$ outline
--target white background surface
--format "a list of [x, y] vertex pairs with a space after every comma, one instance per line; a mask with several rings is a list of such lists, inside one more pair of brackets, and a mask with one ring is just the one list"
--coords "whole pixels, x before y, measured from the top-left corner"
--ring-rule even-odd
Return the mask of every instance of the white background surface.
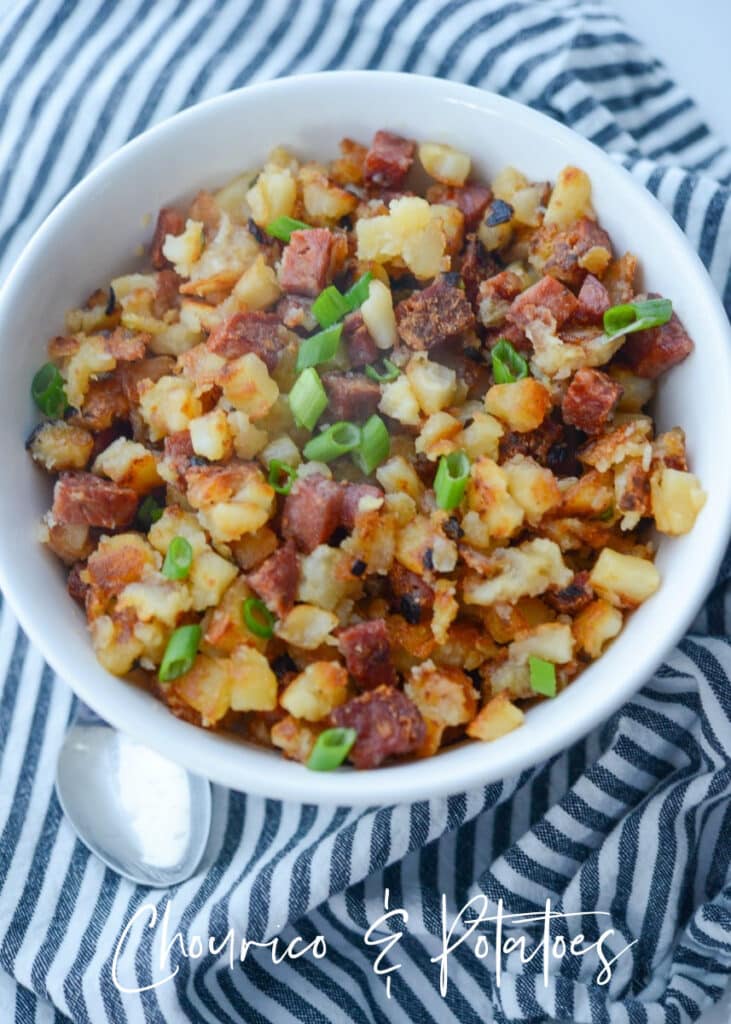
[[[731, 66], [729, 48], [731, 40], [731, 0], [608, 0], [624, 18], [631, 33], [645, 43], [650, 51], [663, 60], [673, 77], [695, 99], [709, 126], [721, 140], [731, 144]], [[731, 1020], [731, 985], [725, 997], [717, 1007], [702, 1016], [699, 1024], [728, 1024]]]

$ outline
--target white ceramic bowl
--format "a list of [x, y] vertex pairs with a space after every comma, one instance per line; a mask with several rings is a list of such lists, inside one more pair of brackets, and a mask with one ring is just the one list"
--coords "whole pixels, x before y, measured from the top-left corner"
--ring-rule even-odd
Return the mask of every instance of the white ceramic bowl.
[[[0, 583], [25, 630], [52, 666], [90, 706], [116, 726], [204, 776], [235, 789], [298, 801], [352, 805], [395, 803], [460, 791], [512, 774], [564, 748], [608, 716], [644, 682], [687, 627], [714, 578], [727, 540], [731, 506], [731, 465], [725, 443], [731, 399], [731, 331], [709, 277], [679, 229], [649, 193], [603, 153], [570, 130], [525, 107], [486, 92], [441, 80], [390, 73], [337, 72], [279, 80], [227, 94], [184, 112], [132, 141], [91, 173], [58, 206], [29, 243], [0, 294], [0, 364], [4, 366], [0, 410], [4, 479], [0, 494]], [[343, 135], [367, 141], [378, 128], [453, 144], [473, 155], [476, 175], [490, 175], [509, 162], [536, 179], [553, 178], [567, 162], [582, 166], [592, 178], [596, 210], [619, 250], [630, 249], [640, 256], [647, 286], [670, 297], [698, 346], [692, 357], [662, 378], [656, 412], [661, 430], [680, 423], [686, 431], [691, 464], [708, 492], [708, 500], [691, 535], [661, 542], [657, 563], [664, 580], [659, 592], [635, 613], [607, 653], [556, 699], [529, 711], [524, 727], [493, 744], [467, 743], [427, 760], [365, 772], [312, 773], [276, 753], [181, 722], [153, 697], [104, 671], [94, 658], [83, 614], [67, 596], [62, 568], [35, 539], [36, 522], [50, 505], [51, 487], [24, 451], [24, 440], [37, 419], [28, 391], [33, 372], [45, 359], [46, 339], [62, 327], [64, 311], [112, 277], [138, 264], [137, 247], [150, 239], [142, 217], [204, 186], [222, 184], [240, 170], [259, 165], [274, 145], [285, 144], [307, 158], [331, 157]]]

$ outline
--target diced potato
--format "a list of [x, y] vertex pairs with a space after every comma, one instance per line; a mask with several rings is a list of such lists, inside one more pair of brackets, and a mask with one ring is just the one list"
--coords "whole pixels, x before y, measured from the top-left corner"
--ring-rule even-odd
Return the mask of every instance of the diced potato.
[[412, 520], [417, 513], [417, 508], [415, 500], [408, 494], [404, 492], [386, 493], [383, 505], [392, 514], [396, 521], [398, 527], [402, 527]]
[[476, 411], [470, 424], [462, 430], [455, 440], [458, 448], [464, 451], [472, 462], [484, 456], [497, 461], [499, 450], [499, 442], [504, 432], [502, 425], [495, 417], [481, 411]]
[[382, 385], [382, 394], [378, 409], [388, 416], [407, 426], [418, 426], [420, 422], [420, 407], [407, 376], [402, 374], [393, 381]]
[[71, 357], [65, 370], [65, 389], [69, 404], [77, 408], [82, 406], [92, 378], [115, 369], [116, 361], [108, 351], [104, 339], [100, 337], [90, 337], [82, 340], [78, 349]]
[[295, 205], [297, 189], [296, 182], [290, 169], [267, 165], [259, 175], [255, 183], [246, 194], [246, 200], [251, 210], [252, 216], [257, 225], [264, 228], [280, 216], [291, 216]]
[[529, 183], [527, 179], [522, 173], [512, 166], [507, 166], [497, 173], [492, 182], [492, 190], [495, 197], [504, 201], [510, 203], [515, 193], [520, 190], [527, 187]]
[[596, 518], [611, 510], [614, 500], [614, 492], [611, 475], [607, 473], [600, 473], [594, 470], [589, 470], [577, 479], [568, 478], [562, 482], [561, 514], [567, 516], [574, 516]]
[[184, 322], [179, 322], [166, 325], [164, 329], [153, 334], [149, 343], [150, 350], [157, 355], [169, 355], [178, 356], [190, 350], [200, 342], [201, 332], [199, 328], [193, 328]]
[[285, 689], [280, 698], [280, 703], [289, 713], [298, 718], [316, 722], [326, 718], [338, 706], [344, 703], [347, 698], [348, 677], [345, 668], [335, 661], [319, 661], [310, 663]]
[[191, 595], [184, 583], [167, 579], [161, 576], [157, 577], [149, 576], [145, 581], [129, 583], [120, 594], [117, 603], [117, 610], [131, 609], [141, 621], [146, 622], [154, 619], [171, 627], [175, 625], [180, 615], [192, 607]]
[[650, 468], [652, 449], [648, 439], [653, 423], [645, 418], [640, 418], [616, 425], [611, 432], [603, 435], [583, 448], [580, 455], [581, 461], [603, 473], [628, 459], [633, 458], [640, 460], [645, 470]]
[[541, 182], [517, 189], [513, 194], [510, 201], [513, 211], [513, 218], [516, 223], [536, 228], [541, 222], [541, 207], [544, 190], [544, 186]]
[[238, 539], [244, 534], [257, 532], [267, 521], [271, 513], [271, 500], [266, 504], [259, 500], [238, 500], [218, 503], [199, 511], [199, 519], [215, 541], [225, 544]]
[[462, 212], [456, 205], [442, 204], [431, 204], [433, 217], [437, 220], [446, 240], [446, 252], [451, 255], [457, 254], [461, 251], [464, 241], [464, 216]]
[[595, 342], [589, 341], [583, 345], [566, 343], [555, 333], [555, 323], [546, 323], [543, 319], [537, 318], [526, 326], [525, 331], [526, 335], [532, 343], [534, 351], [530, 361], [532, 371], [540, 375], [558, 380], [565, 380], [579, 367], [604, 365], [624, 342], [623, 337], [610, 340], [601, 335], [595, 340], [601, 343], [601, 351], [591, 349]]
[[438, 523], [420, 514], [399, 530], [396, 551], [397, 560], [408, 569], [418, 575], [423, 575], [425, 570], [425, 558], [430, 561], [437, 572], [451, 572], [456, 566], [458, 552], [456, 544], [444, 536], [439, 528]]
[[574, 635], [578, 647], [594, 659], [600, 656], [606, 644], [620, 633], [623, 623], [623, 617], [620, 611], [606, 600], [599, 598], [584, 608], [575, 618], [572, 625]]
[[503, 468], [489, 458], [483, 457], [472, 464], [467, 492], [468, 503], [471, 510], [476, 511], [487, 528], [491, 538], [507, 538], [516, 533], [521, 526], [525, 517], [524, 509], [511, 495], [508, 488], [509, 480]]
[[223, 306], [217, 307], [197, 298], [187, 296], [181, 299], [180, 310], [180, 323], [190, 332], [199, 338], [203, 330], [211, 332], [223, 320]]
[[289, 715], [274, 724], [271, 729], [270, 738], [272, 744], [283, 751], [285, 757], [303, 763], [307, 761], [311, 753], [320, 731], [318, 727]]
[[409, 361], [405, 370], [412, 390], [423, 412], [428, 415], [441, 411], [454, 401], [456, 390], [456, 374], [454, 370], [440, 363], [430, 361], [425, 353], [416, 353]]
[[257, 174], [253, 171], [247, 171], [235, 177], [215, 194], [215, 199], [219, 208], [228, 215], [232, 222], [246, 225], [250, 212], [245, 196]]
[[279, 390], [275, 381], [270, 377], [265, 363], [254, 353], [250, 352], [228, 362], [221, 375], [221, 383], [225, 398], [237, 409], [246, 413], [252, 421], [260, 419], [271, 409], [279, 394]]
[[240, 278], [233, 289], [232, 298], [238, 308], [253, 310], [261, 310], [273, 304], [282, 292], [275, 271], [265, 263], [264, 257], [260, 254]]
[[631, 555], [621, 553], [609, 548], [603, 548], [589, 576], [589, 582], [597, 593], [615, 606], [622, 608], [633, 608], [642, 603], [659, 589], [660, 577], [657, 569], [651, 561]]
[[542, 538], [534, 538], [516, 547], [500, 548], [489, 556], [492, 570], [497, 574], [488, 580], [478, 576], [468, 576], [463, 582], [463, 596], [465, 603], [489, 606], [501, 601], [511, 603], [524, 596], [536, 596], [543, 593], [552, 585], [561, 588], [567, 586], [573, 577], [571, 570], [564, 564], [560, 549], [555, 542]]
[[171, 684], [174, 695], [201, 715], [201, 724], [205, 727], [212, 727], [225, 716], [231, 705], [231, 674], [228, 659], [215, 658], [199, 653], [191, 669]]
[[706, 493], [702, 490], [699, 480], [694, 474], [661, 465], [651, 476], [651, 493], [652, 511], [658, 531], [675, 536], [686, 534], [692, 529], [698, 515], [706, 501]]
[[398, 336], [391, 291], [389, 287], [375, 278], [370, 282], [368, 296], [361, 306], [360, 310], [364, 323], [378, 348], [385, 350], [393, 347], [398, 341]]
[[591, 182], [587, 174], [581, 169], [568, 165], [559, 174], [547, 206], [544, 223], [548, 225], [554, 225], [561, 229], [567, 228], [584, 216], [595, 220], [595, 216], [591, 201]]
[[240, 568], [246, 572], [255, 567], [276, 550], [279, 545], [279, 539], [270, 527], [264, 526], [250, 534], [245, 535], [229, 544], [231, 552]]
[[477, 696], [470, 678], [461, 670], [435, 666], [434, 661], [428, 660], [412, 668], [404, 688], [406, 695], [412, 700], [423, 716], [445, 727], [456, 726], [469, 722], [475, 715], [477, 708]]
[[195, 515], [174, 505], [165, 508], [159, 520], [151, 525], [148, 535], [149, 543], [164, 556], [172, 540], [177, 536], [183, 537], [191, 546], [194, 556], [198, 555], [208, 547], [205, 535]]
[[267, 444], [269, 434], [265, 431], [260, 429], [252, 423], [247, 413], [238, 410], [234, 410], [227, 413], [228, 425], [232, 439], [234, 451], [239, 458], [246, 460], [252, 460]]
[[389, 205], [389, 214], [362, 218], [356, 222], [357, 252], [359, 260], [386, 263], [400, 258], [417, 277], [424, 278], [435, 277], [442, 269], [449, 269], [445, 262], [446, 237], [439, 211], [434, 212], [425, 199], [409, 196], [392, 200]]
[[419, 158], [425, 171], [434, 179], [446, 185], [462, 186], [469, 176], [471, 168], [471, 160], [469, 155], [445, 144], [427, 142], [420, 145], [418, 150]]
[[565, 664], [571, 661], [573, 657], [574, 639], [569, 625], [561, 622], [546, 622], [535, 627], [526, 635], [521, 636], [510, 644], [509, 653], [510, 659], [516, 663], [521, 664], [528, 663], [529, 657], [533, 656], [557, 664]]
[[547, 388], [540, 382], [530, 376], [512, 383], [495, 384], [489, 389], [485, 397], [485, 407], [487, 411], [501, 421], [511, 430], [523, 433], [537, 428], [543, 421], [551, 406], [551, 397]]
[[94, 541], [91, 536], [89, 527], [85, 524], [62, 524], [54, 522], [49, 511], [38, 525], [38, 541], [47, 545], [66, 565], [71, 565], [88, 557], [94, 549]]
[[193, 449], [196, 454], [212, 461], [227, 459], [231, 455], [233, 443], [228, 419], [223, 409], [217, 408], [210, 412], [191, 420], [189, 424], [189, 430]]
[[418, 500], [423, 492], [423, 486], [412, 464], [400, 455], [394, 455], [379, 467], [376, 471], [376, 478], [387, 494], [405, 493], [415, 500]]
[[188, 577], [194, 610], [200, 611], [218, 604], [226, 590], [238, 574], [237, 567], [214, 551], [206, 550], [195, 556]]
[[98, 455], [93, 465], [93, 472], [107, 477], [122, 486], [129, 487], [141, 494], [145, 494], [162, 484], [158, 471], [155, 454], [140, 443], [121, 437], [115, 440]]
[[308, 555], [301, 557], [299, 583], [297, 593], [297, 600], [334, 612], [342, 600], [353, 595], [355, 589], [359, 589], [359, 585], [353, 586], [353, 580], [349, 572], [352, 559], [340, 549], [321, 544]]
[[297, 446], [289, 435], [285, 434], [275, 438], [263, 448], [259, 457], [268, 470], [272, 461], [276, 459], [294, 468], [300, 466], [302, 460], [300, 452]]
[[190, 277], [193, 265], [198, 261], [202, 254], [205, 244], [205, 236], [204, 225], [199, 221], [188, 219], [183, 233], [177, 236], [168, 234], [163, 244], [163, 254], [168, 261], [172, 263], [177, 273], [182, 277]]
[[67, 470], [80, 470], [86, 467], [94, 446], [94, 437], [86, 430], [62, 421], [45, 422], [33, 432], [29, 445], [31, 457], [48, 471], [56, 473]]
[[107, 615], [101, 615], [90, 622], [91, 641], [97, 659], [107, 671], [116, 676], [122, 676], [129, 672], [135, 662], [143, 652], [144, 644], [125, 625]]
[[399, 522], [395, 515], [389, 512], [376, 510], [360, 513], [357, 519], [355, 528], [347, 539], [342, 542], [341, 549], [345, 551], [354, 559], [365, 561], [368, 574], [387, 575], [394, 559]]
[[335, 184], [329, 179], [321, 166], [316, 164], [306, 164], [300, 169], [299, 178], [307, 222], [316, 225], [335, 225], [342, 218], [354, 212], [358, 203], [357, 196]]
[[186, 429], [191, 419], [201, 416], [202, 410], [200, 399], [195, 395], [193, 382], [184, 377], [172, 376], [163, 376], [154, 383], [143, 381], [138, 386], [140, 412], [148, 427], [151, 441], [156, 441], [169, 434]]
[[246, 645], [235, 648], [230, 659], [231, 687], [231, 706], [234, 711], [273, 711], [277, 705], [278, 686], [277, 679], [269, 664], [268, 658], [251, 646]]
[[441, 578], [435, 582], [433, 589], [435, 594], [432, 615], [431, 629], [437, 644], [445, 644], [448, 640], [449, 628], [456, 618], [459, 612], [459, 603], [456, 598], [456, 584], [449, 579]]
[[314, 650], [331, 639], [331, 634], [338, 624], [337, 616], [332, 613], [311, 604], [301, 604], [295, 606], [284, 619], [280, 621], [275, 630], [276, 635], [286, 642], [305, 650]]
[[522, 507], [529, 522], [533, 524], [538, 523], [546, 512], [558, 505], [561, 501], [561, 495], [556, 478], [550, 470], [539, 465], [534, 459], [520, 455], [516, 455], [503, 465], [502, 469], [507, 479], [508, 490], [511, 496]]
[[224, 653], [230, 653], [236, 648], [244, 644], [264, 651], [267, 645], [267, 640], [252, 633], [245, 624], [242, 613], [242, 603], [253, 594], [243, 576], [237, 576], [221, 596], [217, 604], [206, 613], [202, 622], [203, 632], [202, 649], [207, 650], [211, 648]]
[[522, 725], [524, 721], [524, 713], [509, 698], [505, 693], [499, 693], [486, 704], [467, 727], [467, 735], [472, 738], [487, 741], [493, 741], [507, 734]]
[[415, 442], [415, 450], [417, 454], [425, 454], [430, 461], [435, 461], [445, 454], [449, 454], [457, 449], [456, 438], [461, 434], [461, 425], [458, 419], [446, 412], [436, 412], [429, 417], [422, 427], [421, 431]]

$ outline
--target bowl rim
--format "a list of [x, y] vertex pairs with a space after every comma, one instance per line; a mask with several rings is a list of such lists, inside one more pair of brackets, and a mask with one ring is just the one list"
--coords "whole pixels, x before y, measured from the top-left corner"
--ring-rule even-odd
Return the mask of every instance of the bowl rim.
[[[708, 541], [708, 554], [702, 569], [689, 580], [690, 599], [662, 635], [662, 641], [637, 652], [630, 671], [597, 701], [586, 704], [568, 720], [564, 729], [527, 749], [501, 740], [500, 770], [496, 772], [477, 757], [465, 765], [450, 759], [451, 750], [424, 761], [406, 762], [370, 771], [325, 773], [315, 776], [276, 752], [285, 770], [277, 769], [261, 755], [272, 752], [237, 743], [262, 770], [249, 772], [242, 781], [226, 768], [228, 739], [178, 720], [164, 707], [165, 719], [156, 719], [154, 736], [142, 731], [134, 707], [122, 690], [130, 685], [120, 678], [119, 694], [100, 692], [91, 677], [79, 679], [73, 671], [73, 654], [47, 645], [41, 626], [23, 597], [21, 580], [6, 565], [4, 544], [0, 544], [0, 586], [25, 633], [58, 675], [106, 721], [212, 781], [250, 794], [304, 803], [349, 806], [391, 805], [463, 792], [509, 777], [566, 749], [611, 715], [644, 684], [686, 631], [713, 583], [731, 532], [731, 469], [720, 481], [725, 517], [722, 527]], [[181, 126], [205, 118], [210, 110], [236, 106], [243, 94], [251, 103], [282, 91], [315, 89], [338, 81], [363, 88], [377, 79], [394, 87], [438, 91], [440, 102], [451, 102], [510, 117], [520, 131], [546, 130], [572, 150], [572, 159], [581, 164], [582, 152], [603, 163], [609, 183], [630, 191], [674, 237], [697, 287], [699, 302], [729, 343], [725, 369], [731, 376], [731, 328], [718, 295], [697, 253], [668, 212], [620, 163], [571, 128], [526, 105], [487, 90], [442, 78], [391, 71], [337, 70], [296, 75], [252, 84], [208, 99], [159, 122], [106, 157], [64, 196], [30, 237], [0, 290], [0, 325], [9, 318], [13, 292], [51, 233], [118, 163], [133, 160], [136, 153]], [[199, 735], [197, 742], [189, 742], [192, 729]], [[425, 770], [429, 764], [442, 770]]]

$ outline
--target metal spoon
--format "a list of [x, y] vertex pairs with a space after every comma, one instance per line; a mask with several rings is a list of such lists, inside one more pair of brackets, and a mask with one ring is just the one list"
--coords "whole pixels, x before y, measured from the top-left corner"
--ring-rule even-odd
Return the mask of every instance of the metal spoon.
[[66, 736], [58, 758], [56, 774], [56, 792], [63, 811], [85, 845], [113, 870], [137, 883], [152, 887], [164, 888], [183, 881], [193, 875], [201, 860], [208, 840], [211, 823], [211, 788], [208, 782], [107, 725], [83, 705]]

